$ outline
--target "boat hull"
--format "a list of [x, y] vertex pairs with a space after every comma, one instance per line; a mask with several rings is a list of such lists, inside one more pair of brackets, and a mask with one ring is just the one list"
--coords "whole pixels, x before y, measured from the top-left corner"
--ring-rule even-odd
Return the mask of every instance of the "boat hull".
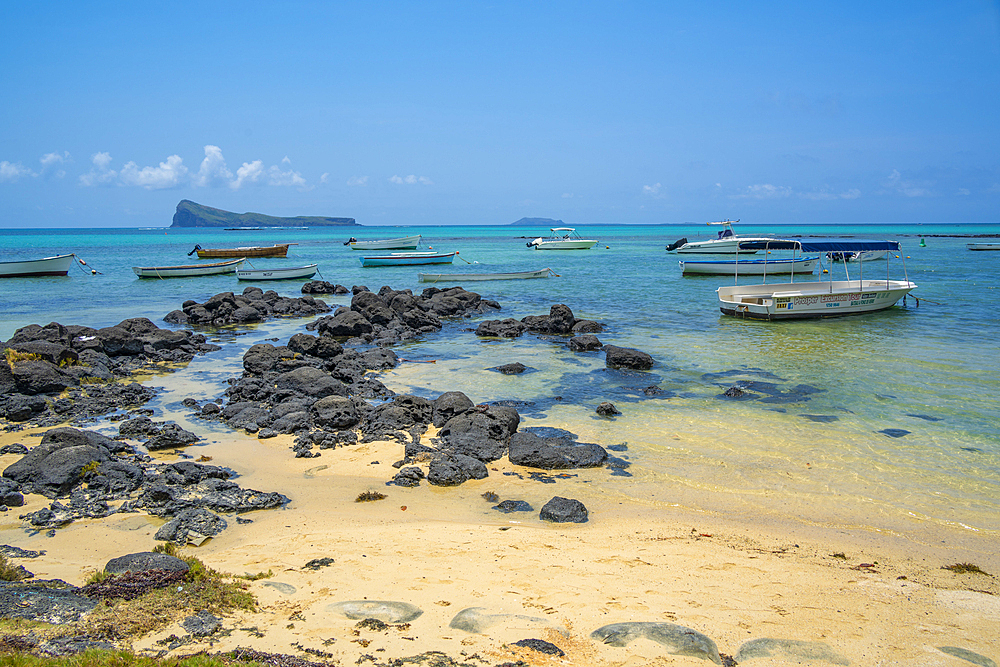
[[541, 270], [531, 271], [502, 273], [450, 274], [434, 274], [422, 273], [418, 274], [419, 282], [450, 282], [455, 283], [462, 282], [483, 281], [502, 280], [525, 279], [546, 278], [554, 274], [550, 269], [546, 268]]
[[196, 251], [199, 258], [248, 258], [271, 257], [286, 257], [288, 249], [291, 244], [284, 244], [265, 247], [246, 247], [226, 249], [199, 249]]
[[419, 244], [421, 239], [421, 234], [412, 236], [389, 239], [366, 241], [357, 241], [349, 243], [352, 250], [411, 250], [416, 248]]
[[58, 276], [66, 276], [74, 257], [73, 253], [32, 260], [27, 260], [0, 262], [0, 278], [31, 277]]
[[245, 257], [227, 262], [204, 264], [152, 267], [132, 267], [134, 273], [141, 278], [168, 278], [191, 277], [222, 274], [231, 274], [236, 272], [238, 266], [244, 262]]
[[909, 281], [876, 280], [848, 281], [793, 283], [781, 283], [764, 285], [726, 286], [717, 289], [721, 312], [727, 315], [749, 319], [767, 320], [827, 318], [874, 312], [891, 307], [917, 286]]
[[1000, 243], [971, 243], [967, 245], [967, 249], [975, 251], [1000, 251]]
[[543, 241], [534, 245], [534, 249], [541, 250], [583, 250], [592, 248], [599, 241], [595, 240], [584, 240], [576, 241], [572, 240], [568, 241], [560, 240], [558, 241]]
[[359, 258], [363, 267], [388, 266], [420, 265], [433, 264], [449, 264], [453, 262], [454, 256], [458, 254], [456, 251], [452, 253], [418, 253], [410, 254], [402, 253], [390, 255], [365, 257]]
[[819, 262], [819, 257], [804, 257], [806, 258], [759, 260], [679, 260], [683, 275], [766, 275], [789, 274], [812, 274]]
[[243, 281], [265, 281], [278, 280], [305, 279], [310, 278], [317, 273], [317, 264], [305, 265], [307, 266], [270, 269], [242, 269], [237, 271], [237, 279]]

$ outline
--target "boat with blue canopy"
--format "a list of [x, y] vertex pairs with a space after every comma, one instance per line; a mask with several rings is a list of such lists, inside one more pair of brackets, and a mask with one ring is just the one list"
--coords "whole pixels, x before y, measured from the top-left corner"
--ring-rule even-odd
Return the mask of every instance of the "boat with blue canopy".
[[[807, 253], [887, 251], [885, 279], [864, 278], [864, 261], [858, 262], [858, 279], [852, 279], [848, 273], [847, 263], [843, 263], [846, 279], [822, 281], [814, 281], [725, 286], [717, 289], [721, 313], [731, 316], [763, 320], [821, 318], [873, 312], [891, 307], [917, 287], [906, 275], [903, 262], [904, 280], [890, 280], [889, 275], [889, 258], [901, 248], [897, 241], [874, 241], [850, 239], [762, 239], [741, 241], [739, 245], [740, 250], [791, 250]], [[878, 269], [869, 268], [869, 274]]]

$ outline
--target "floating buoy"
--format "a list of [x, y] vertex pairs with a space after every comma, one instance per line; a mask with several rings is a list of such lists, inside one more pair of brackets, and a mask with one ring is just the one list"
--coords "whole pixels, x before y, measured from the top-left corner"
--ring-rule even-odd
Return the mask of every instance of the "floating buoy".
[[93, 269], [91, 269], [91, 273], [92, 275], [96, 275], [97, 273], [97, 271]]
[[919, 245], [919, 247], [926, 247], [926, 243], [924, 238], [921, 238]]
[[610, 249], [610, 246], [606, 246], [606, 249]]
[[822, 273], [827, 274], [825, 273], [829, 273], [829, 270], [827, 269], [823, 269]]

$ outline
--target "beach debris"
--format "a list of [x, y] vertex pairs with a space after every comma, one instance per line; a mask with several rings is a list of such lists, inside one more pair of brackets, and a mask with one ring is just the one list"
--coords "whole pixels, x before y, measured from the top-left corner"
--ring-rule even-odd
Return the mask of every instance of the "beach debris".
[[669, 654], [695, 657], [711, 661], [716, 664], [722, 664], [721, 658], [716, 643], [705, 635], [690, 628], [668, 623], [646, 622], [629, 622], [603, 626], [592, 632], [590, 636], [595, 640], [611, 646], [624, 647], [636, 639], [645, 638], [667, 647]]
[[596, 414], [606, 417], [611, 417], [622, 414], [616, 407], [614, 404], [609, 401], [602, 401], [596, 409]]
[[981, 574], [987, 576], [992, 576], [973, 563], [964, 562], [944, 566], [941, 568], [957, 574], [968, 574], [966, 573]]
[[948, 646], [938, 646], [937, 649], [942, 652], [952, 656], [982, 667], [997, 667], [997, 663], [992, 659], [964, 648]]
[[555, 496], [544, 505], [540, 512], [539, 518], [545, 521], [560, 523], [584, 523], [588, 521], [588, 511], [584, 504], [577, 500]]
[[385, 499], [387, 496], [384, 494], [370, 489], [359, 494], [355, 499], [355, 503], [367, 502], [371, 502]]
[[850, 665], [849, 660], [833, 651], [830, 646], [822, 642], [766, 638], [752, 640], [744, 643], [734, 657], [739, 664], [749, 661], [764, 658], [775, 658], [794, 662], [798, 661], [823, 662], [835, 665]]
[[330, 557], [324, 557], [311, 560], [304, 565], [302, 569], [318, 570], [323, 567], [327, 567], [335, 563], [334, 559]]
[[538, 639], [524, 639], [513, 643], [512, 645], [533, 650], [548, 655], [554, 655], [560, 657], [564, 657], [566, 653], [553, 643]]
[[499, 495], [492, 491], [487, 491], [483, 493], [482, 492], [481, 497], [488, 502], [494, 503], [499, 502], [500, 498]]
[[520, 614], [515, 614], [500, 612], [493, 612], [483, 607], [472, 607], [463, 609], [457, 613], [449, 623], [450, 628], [476, 634], [484, 633], [487, 629], [499, 625], [505, 625], [513, 627], [524, 628], [525, 624], [541, 628], [554, 627], [548, 619]]
[[404, 602], [394, 601], [355, 600], [334, 603], [327, 606], [326, 610], [343, 616], [352, 620], [376, 619], [385, 623], [395, 624], [411, 622], [423, 614], [423, 610], [412, 604]]
[[81, 594], [91, 598], [133, 600], [153, 590], [164, 588], [185, 580], [188, 570], [149, 569], [149, 570], [130, 571], [112, 575], [100, 581], [90, 583], [80, 589]]

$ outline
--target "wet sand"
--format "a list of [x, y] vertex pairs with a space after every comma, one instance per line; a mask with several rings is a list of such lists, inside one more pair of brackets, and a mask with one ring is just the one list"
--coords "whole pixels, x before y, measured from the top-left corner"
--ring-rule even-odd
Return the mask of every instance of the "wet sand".
[[[397, 443], [372, 443], [325, 451], [316, 459], [293, 459], [288, 435], [264, 441], [227, 431], [196, 451], [240, 472], [240, 486], [284, 493], [292, 500], [285, 509], [247, 514], [253, 524], [235, 525], [200, 547], [184, 548], [215, 569], [235, 573], [274, 572], [272, 577], [249, 583], [261, 610], [224, 619], [225, 633], [179, 646], [172, 656], [245, 647], [350, 665], [366, 654], [382, 661], [438, 650], [462, 661], [478, 653], [490, 665], [517, 658], [532, 664], [624, 665], [707, 664], [702, 657], [671, 655], [669, 647], [642, 637], [618, 647], [590, 639], [590, 633], [608, 624], [634, 622], [678, 624], [713, 639], [722, 654], [737, 656], [746, 642], [765, 638], [819, 643], [795, 649], [812, 651], [813, 664], [973, 665], [938, 648], [955, 647], [1000, 660], [996, 626], [1000, 613], [1000, 588], [995, 577], [946, 572], [950, 553], [894, 551], [888, 543], [873, 551], [848, 535], [823, 538], [750, 524], [731, 524], [709, 514], [643, 505], [602, 492], [597, 482], [607, 470], [571, 471], [575, 476], [547, 485], [527, 478], [528, 471], [501, 460], [489, 465], [491, 477], [454, 488], [384, 486], [403, 450]], [[114, 556], [153, 549], [159, 519], [134, 514], [116, 515], [99, 521], [77, 521], [49, 536], [27, 534], [16, 516], [48, 504], [41, 496], [27, 496], [27, 507], [12, 509], [0, 518], [0, 541], [27, 549], [45, 549], [45, 557], [23, 562], [38, 578], [61, 578], [76, 585]], [[417, 606], [423, 613], [413, 620], [381, 630], [359, 629], [333, 605], [347, 601], [388, 601]], [[581, 499], [591, 512], [588, 524], [555, 525], [539, 521], [538, 509], [554, 495]], [[488, 491], [532, 504], [534, 512], [500, 514], [480, 495]], [[508, 645], [528, 637], [548, 640], [567, 653], [563, 659]], [[741, 664], [801, 664], [802, 655], [779, 653], [773, 658], [742, 656]], [[163, 650], [156, 641], [186, 632], [176, 625], [136, 643], [135, 650]], [[458, 612], [472, 608], [479, 633], [449, 627]], [[370, 489], [387, 494], [383, 501], [356, 504], [356, 495]], [[0, 434], [0, 442], [38, 443], [24, 432]], [[332, 558], [334, 563], [312, 571], [303, 565], [317, 558]], [[996, 572], [996, 563], [977, 562], [986, 571]], [[0, 467], [9, 465], [19, 457], [4, 455]]]

